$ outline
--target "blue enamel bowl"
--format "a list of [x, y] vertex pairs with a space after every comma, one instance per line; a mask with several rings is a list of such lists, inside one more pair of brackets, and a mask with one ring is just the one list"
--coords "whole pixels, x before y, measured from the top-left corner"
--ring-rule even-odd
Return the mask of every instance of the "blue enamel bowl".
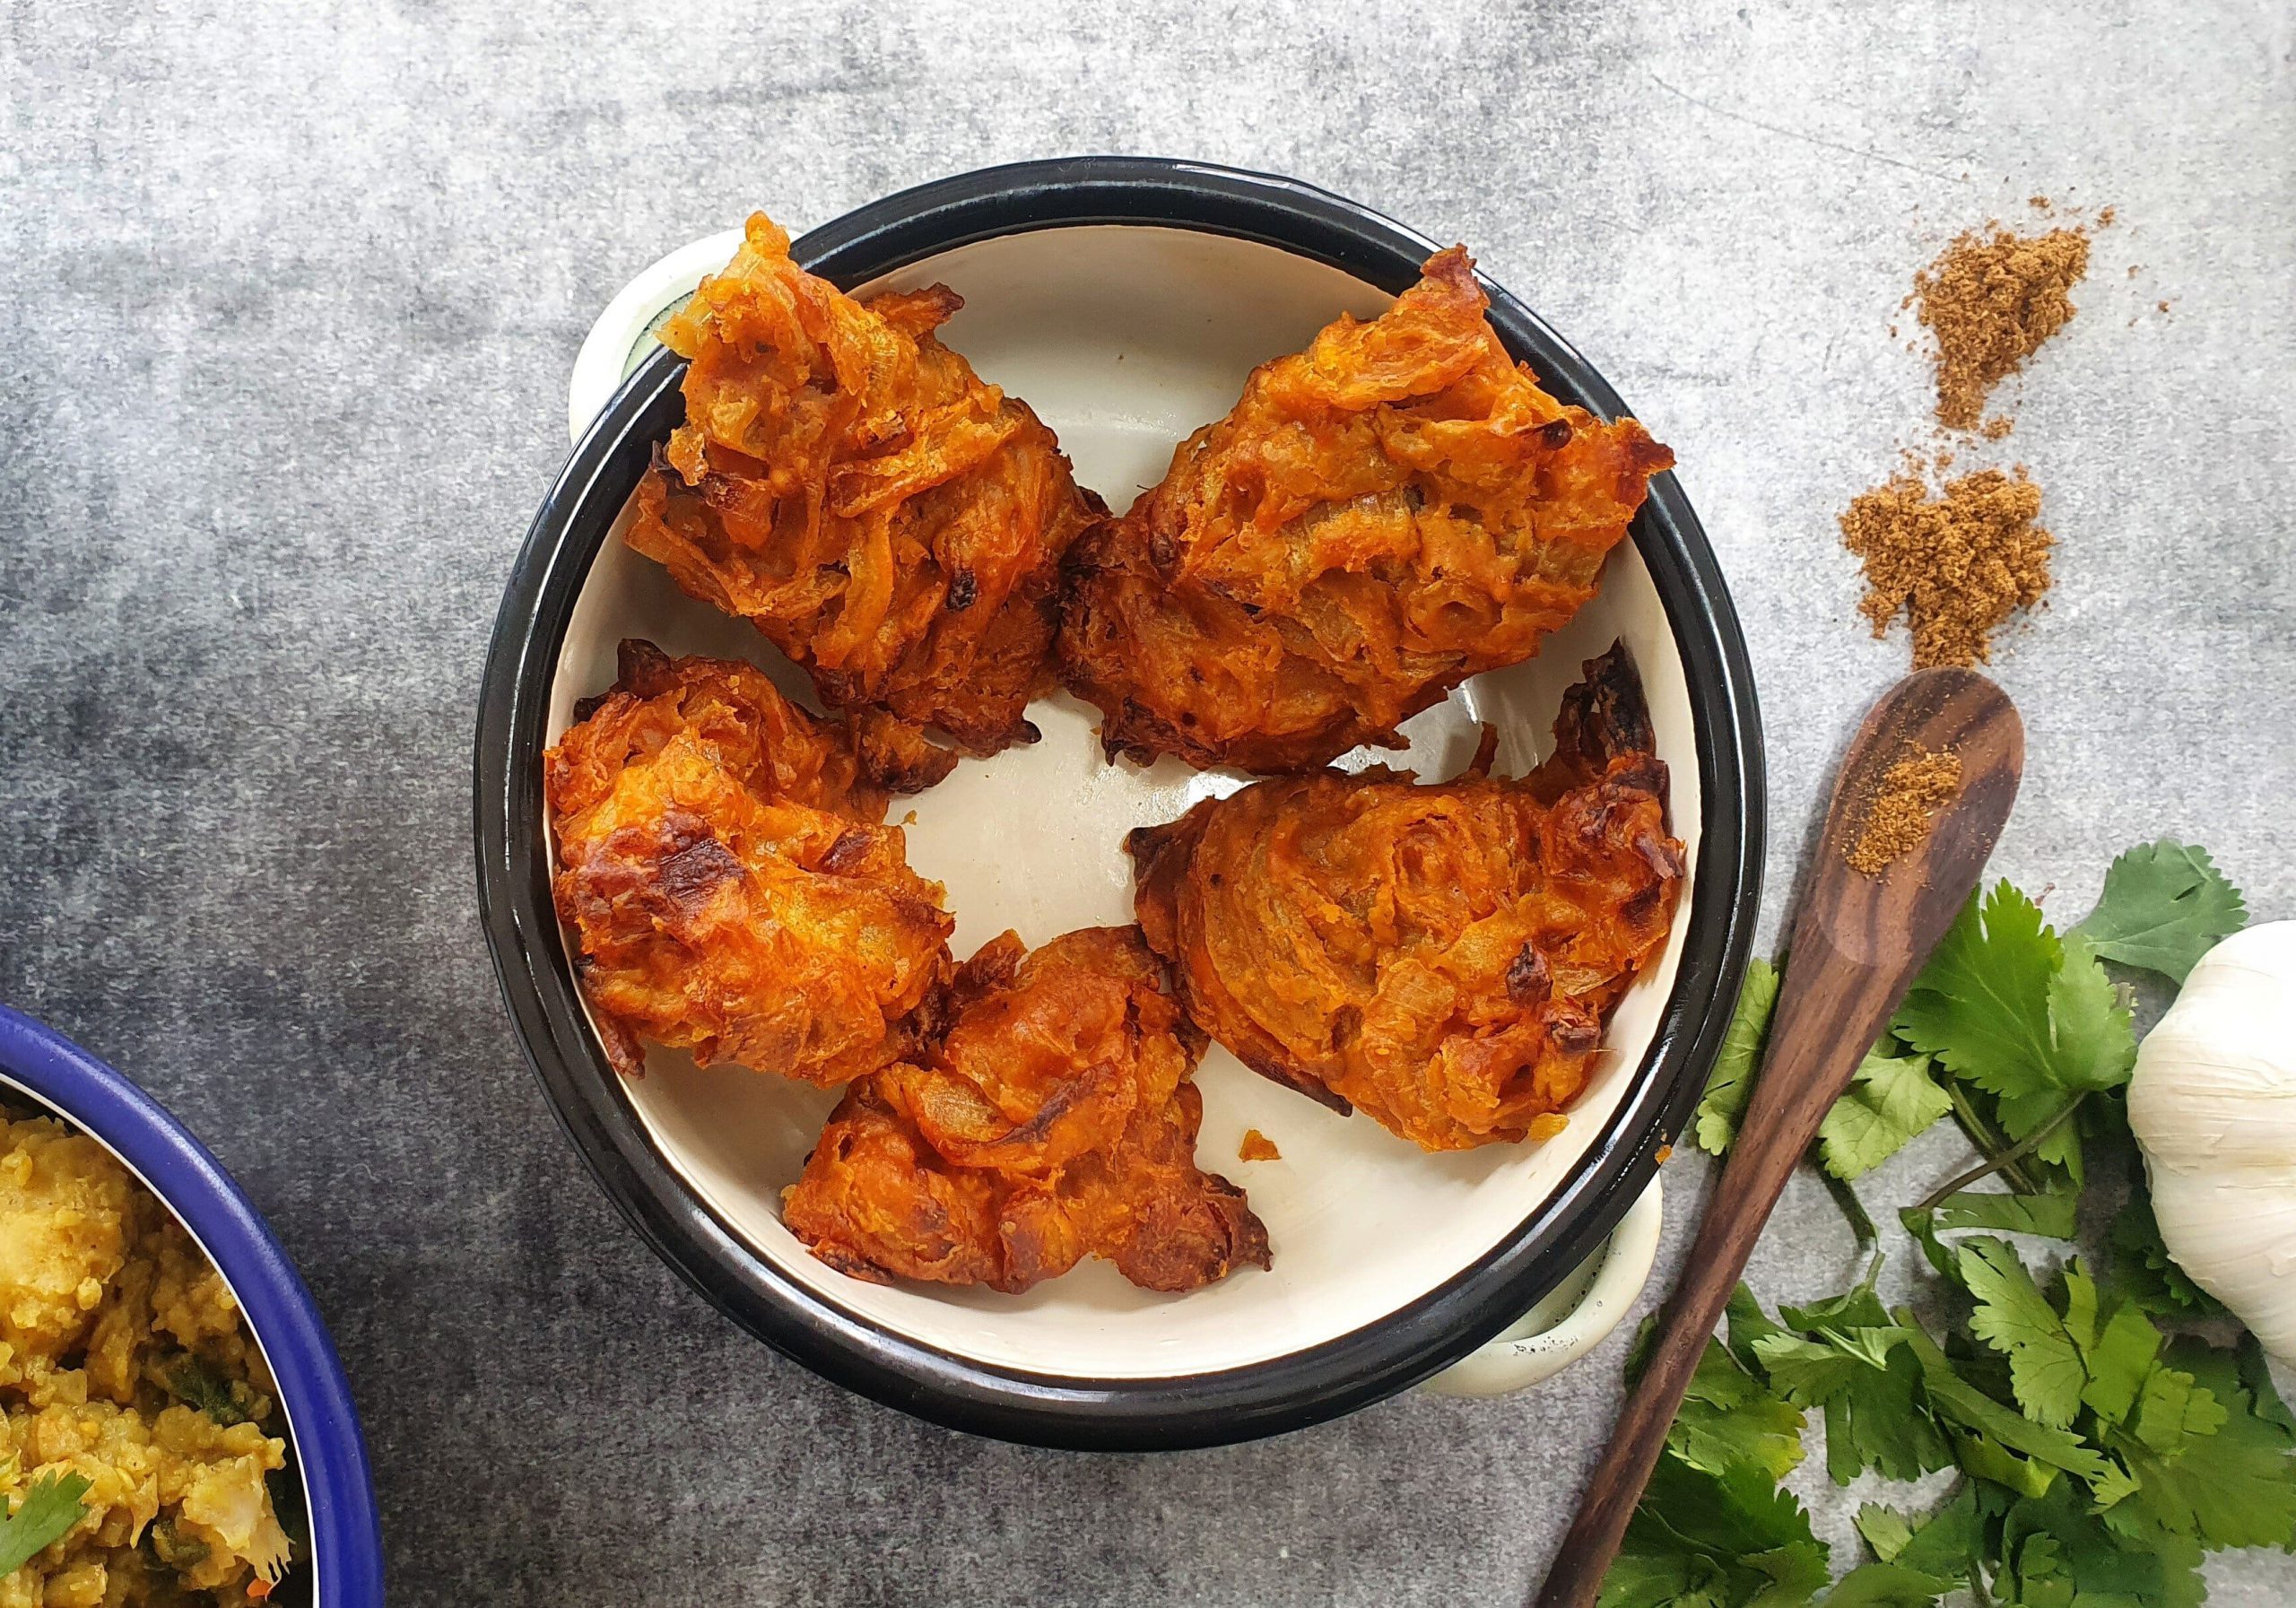
[[110, 1149], [180, 1221], [228, 1282], [274, 1378], [301, 1475], [309, 1523], [312, 1555], [289, 1578], [308, 1574], [309, 1588], [295, 1595], [326, 1608], [381, 1608], [384, 1600], [382, 1543], [364, 1441], [340, 1361], [312, 1299], [269, 1228], [216, 1158], [171, 1115], [126, 1078], [40, 1023], [0, 1005], [0, 1092], [46, 1108]]

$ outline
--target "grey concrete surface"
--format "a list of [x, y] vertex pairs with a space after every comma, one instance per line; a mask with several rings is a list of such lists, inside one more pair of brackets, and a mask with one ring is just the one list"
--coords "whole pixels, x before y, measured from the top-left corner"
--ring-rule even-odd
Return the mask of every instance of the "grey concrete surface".
[[[1275, 1443], [1157, 1459], [1057, 1456], [952, 1436], [847, 1396], [748, 1341], [674, 1281], [613, 1216], [550, 1120], [503, 1019], [474, 918], [467, 757], [479, 665], [507, 565], [561, 455], [566, 371], [591, 316], [658, 252], [763, 206], [800, 229], [914, 181], [1013, 158], [1100, 150], [1183, 154], [1302, 176], [1454, 239], [1579, 343], [1668, 442], [1730, 576], [1761, 680], [1773, 784], [1772, 927], [1830, 756], [1906, 651], [1863, 634], [1833, 515], [1923, 434], [1925, 367], [1888, 329], [1911, 273], [1954, 230], [2048, 196], [2117, 209], [2074, 325], [2019, 385], [2018, 431], [1991, 456], [2030, 464], [2061, 543], [2057, 591], [1997, 666], [2030, 717], [2031, 766], [1999, 868], [2077, 916], [2121, 845], [2169, 830], [2211, 845], [2263, 917], [2296, 917], [2296, 567], [2286, 486], [2296, 464], [2296, 104], [2285, 5], [2102, 0], [1878, 7], [1706, 3], [909, 5], [109, 4], [17, 0], [0, 12], [0, 992], [127, 1067], [213, 1143], [272, 1218], [334, 1326], [371, 1437], [398, 1602], [594, 1604], [1511, 1603], [1543, 1568], [1613, 1412], [1621, 1343], [1536, 1394], [1482, 1404], [1410, 1397]], [[1752, 1271], [1766, 1292], [1806, 1297], [1842, 1278], [1849, 1247], [1820, 1190], [1797, 1186]], [[2296, 1562], [2275, 1553], [2220, 1560], [2213, 1602], [2263, 1606], [2296, 1597]], [[1906, 1199], [1957, 1160], [1940, 1134], [1873, 1181], [1875, 1201]], [[1805, 1482], [1835, 1535], [1856, 1497]], [[1682, 1204], [1703, 1181], [1686, 1157], [1669, 1174]]]

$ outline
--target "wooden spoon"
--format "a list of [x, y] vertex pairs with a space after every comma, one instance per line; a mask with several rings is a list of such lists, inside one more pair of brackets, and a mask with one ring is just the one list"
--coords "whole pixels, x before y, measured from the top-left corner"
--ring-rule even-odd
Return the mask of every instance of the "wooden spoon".
[[[1911, 674], [1877, 703], [1854, 738], [1838, 776], [1817, 856], [1794, 931], [1764, 1064], [1644, 1369], [1538, 1595], [1536, 1608], [1588, 1608], [1596, 1600], [1697, 1365], [1788, 1178], [1921, 967], [1975, 887], [2018, 790], [2023, 755], [2022, 726], [2011, 701], [1994, 682], [1970, 671], [1945, 667]], [[1846, 859], [1887, 770], [1917, 748], [1957, 755], [1961, 772], [1958, 791], [1939, 811], [1925, 840], [1874, 877], [1852, 870]]]

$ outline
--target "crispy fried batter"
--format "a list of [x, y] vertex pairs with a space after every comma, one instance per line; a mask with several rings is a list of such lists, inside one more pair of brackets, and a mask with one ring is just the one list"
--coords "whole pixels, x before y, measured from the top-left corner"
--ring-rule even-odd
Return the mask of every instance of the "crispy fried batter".
[[577, 939], [580, 983], [613, 1065], [633, 1077], [644, 1069], [639, 1036], [691, 1050], [702, 1065], [724, 1059], [822, 1084], [839, 1084], [913, 1053], [928, 1007], [952, 972], [941, 889], [908, 868], [902, 831], [881, 825], [886, 790], [865, 773], [870, 744], [787, 702], [760, 670], [735, 661], [668, 658], [648, 643], [623, 643], [618, 687], [580, 711], [584, 717], [545, 757], [545, 790], [560, 867], [552, 886], [559, 916]]
[[1309, 349], [1256, 369], [1233, 411], [1180, 447], [1163, 482], [1079, 541], [1067, 559], [1060, 653], [1066, 684], [1101, 709], [1107, 750], [1270, 772], [1309, 770], [1361, 743], [1403, 747], [1395, 727], [1472, 675], [1526, 660], [1595, 593], [1605, 555], [1623, 536], [1654, 474], [1672, 465], [1672, 454], [1631, 418], [1609, 423], [1549, 396], [1504, 351], [1463, 248], [1431, 258], [1421, 282], [1370, 324], [1342, 316]]
[[1137, 914], [1150, 945], [1175, 962], [1189, 1016], [1253, 1068], [1344, 1111], [1354, 1107], [1431, 1152], [1522, 1139], [1584, 1086], [1610, 1008], [1665, 942], [1683, 869], [1682, 845], [1665, 834], [1665, 768], [1654, 755], [1634, 670], [1614, 647], [1565, 698], [1553, 757], [1520, 780], [1490, 778], [1491, 741], [1460, 779], [1430, 787], [1386, 769], [1268, 780], [1196, 806], [1173, 824], [1133, 831]]
[[944, 286], [857, 301], [796, 265], [786, 233], [758, 213], [739, 252], [660, 333], [664, 342], [691, 361], [683, 383], [687, 418], [639, 488], [629, 544], [665, 565], [686, 592], [751, 621], [812, 674], [822, 698], [837, 708], [879, 706], [906, 724], [938, 726], [968, 751], [983, 754], [1035, 736], [1022, 714], [1031, 697], [1048, 689], [1058, 560], [1099, 508], [1077, 486], [1053, 435], [1026, 406], [987, 384], [931, 333], [962, 305]]
[[855, 1277], [989, 1285], [1010, 1293], [1065, 1272], [1088, 1253], [1110, 1259], [1135, 1285], [1175, 1292], [1213, 1282], [1238, 1265], [1268, 1265], [1267, 1235], [1239, 1188], [1194, 1164], [1202, 1100], [1190, 1078], [1205, 1045], [1169, 995], [1164, 968], [1131, 927], [1072, 932], [1029, 955], [1012, 933], [988, 943], [958, 973], [950, 1031], [918, 1064], [893, 1065], [850, 1087], [783, 1205], [786, 1224], [824, 1261]]

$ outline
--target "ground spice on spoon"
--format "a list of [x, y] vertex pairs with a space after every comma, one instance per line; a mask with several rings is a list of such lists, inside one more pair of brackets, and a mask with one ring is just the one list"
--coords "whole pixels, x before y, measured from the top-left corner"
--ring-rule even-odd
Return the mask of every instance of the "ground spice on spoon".
[[1936, 814], [1957, 793], [1962, 778], [1960, 758], [1950, 751], [1934, 752], [1918, 744], [1889, 768], [1868, 804], [1856, 838], [1843, 856], [1851, 869], [1873, 878], [1920, 845], [1928, 835]]

